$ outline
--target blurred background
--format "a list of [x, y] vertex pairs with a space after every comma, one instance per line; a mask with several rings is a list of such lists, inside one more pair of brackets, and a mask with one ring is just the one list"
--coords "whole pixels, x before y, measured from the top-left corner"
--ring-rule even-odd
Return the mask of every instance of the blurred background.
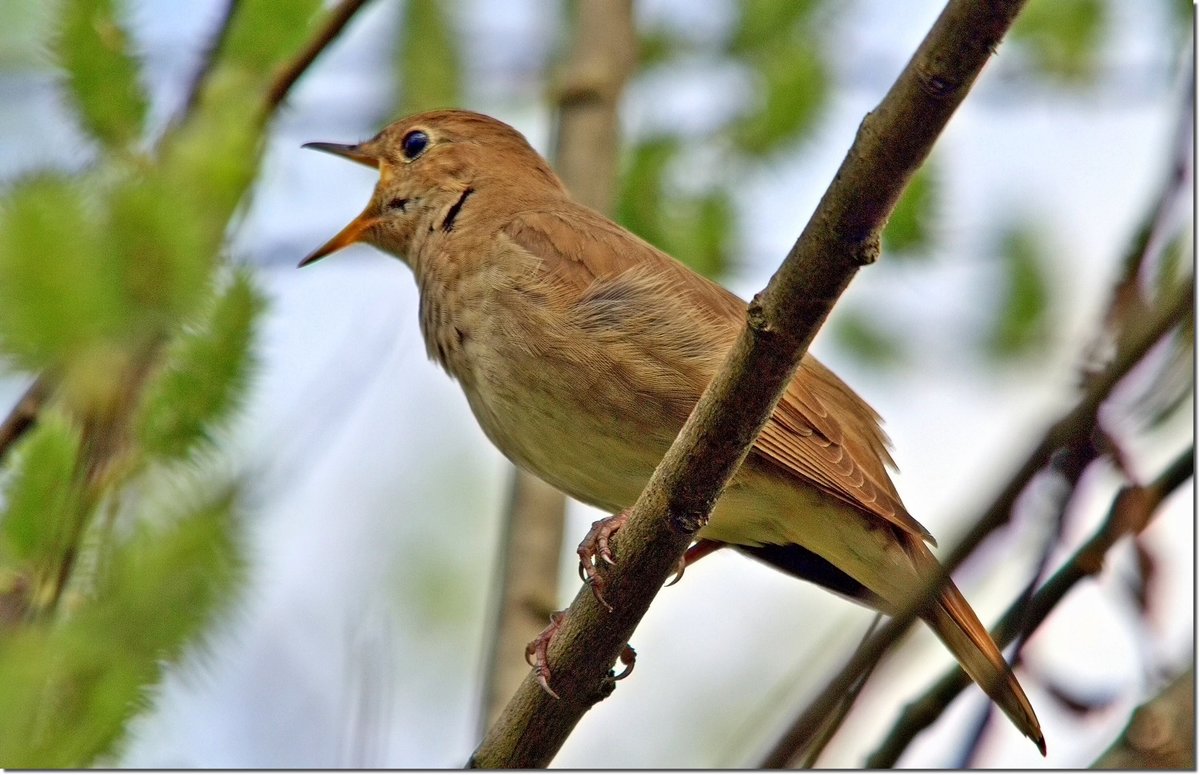
[[[37, 423], [1, 463], [0, 677], [10, 686], [0, 717], [30, 719], [0, 731], [0, 765], [182, 767], [460, 767], [478, 742], [511, 473], [477, 427], [458, 388], [424, 357], [411, 273], [396, 259], [359, 245], [300, 272], [294, 265], [361, 211], [377, 178], [372, 170], [299, 148], [306, 141], [358, 142], [407, 112], [448, 105], [485, 112], [513, 125], [552, 158], [583, 38], [614, 33], [580, 29], [576, 3], [508, 0], [368, 1], [278, 100], [272, 90], [343, 4], [146, 0], [65, 2], [0, 7], [0, 406], [17, 406], [37, 374], [50, 386]], [[812, 348], [883, 415], [896, 448], [897, 485], [911, 512], [952, 548], [1058, 418], [1069, 411], [1132, 331], [1192, 280], [1192, 4], [1183, 0], [1032, 0], [905, 196], [885, 235], [883, 260], [858, 274]], [[877, 105], [941, 10], [939, 2], [638, 0], [632, 4], [632, 57], [619, 94], [612, 211], [622, 224], [747, 298], [763, 287], [801, 230], [868, 111]], [[559, 767], [751, 767], [865, 635], [873, 614], [733, 553], [716, 553], [659, 596], [634, 636], [638, 669], [585, 717], [553, 763]], [[1115, 741], [1134, 710], [1194, 662], [1194, 511], [1191, 479], [1170, 490], [1143, 533], [1114, 545], [1097, 576], [1081, 581], [1023, 647], [1021, 676], [1046, 730], [1047, 760], [1000, 717], [974, 737], [988, 702], [973, 686], [899, 758], [900, 766], [1085, 766]], [[1175, 334], [1148, 355], [1102, 406], [1095, 453], [1073, 476], [1041, 475], [1022, 496], [1009, 524], [992, 535], [955, 575], [984, 622], [993, 623], [1035, 577], [1047, 577], [1094, 535], [1121, 485], [1151, 481], [1194, 444], [1191, 305]], [[862, 767], [903, 709], [953, 663], [929, 632], [917, 628], [878, 669], [819, 764]], [[551, 606], [563, 607], [578, 590], [573, 547], [599, 513], [570, 503]], [[49, 513], [70, 515], [46, 537]]]

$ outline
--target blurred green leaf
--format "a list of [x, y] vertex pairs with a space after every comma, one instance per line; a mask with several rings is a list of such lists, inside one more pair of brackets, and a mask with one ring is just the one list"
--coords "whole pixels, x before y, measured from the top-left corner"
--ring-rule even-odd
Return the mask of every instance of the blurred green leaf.
[[819, 0], [742, 0], [737, 5], [739, 16], [728, 46], [730, 53], [746, 55], [755, 55], [762, 50], [766, 42], [781, 38], [791, 44], [802, 22], [812, 19], [825, 3]]
[[403, 25], [403, 40], [400, 49], [400, 73], [399, 82], [402, 95], [399, 111], [405, 115], [437, 108], [453, 107], [460, 102], [461, 60], [457, 39], [449, 21], [448, 14], [454, 6], [441, 0], [408, 0]]
[[117, 19], [117, 10], [113, 0], [63, 0], [60, 32], [55, 41], [57, 59], [66, 71], [68, 91], [77, 107], [84, 127], [99, 140], [112, 147], [127, 146], [141, 135], [148, 106], [147, 99], [138, 82], [138, 66], [127, 50], [127, 36]]
[[621, 187], [616, 219], [634, 233], [709, 277], [718, 277], [728, 269], [730, 245], [736, 222], [736, 214], [729, 193], [721, 188], [693, 195], [669, 193], [666, 178], [682, 144], [675, 137], [657, 137], [639, 144], [633, 149], [620, 183]]
[[159, 678], [165, 664], [180, 657], [186, 643], [200, 631], [240, 577], [242, 562], [234, 541], [231, 503], [225, 502], [194, 511], [163, 530], [139, 529], [131, 540], [116, 548], [99, 584], [85, 604], [61, 619], [0, 634], [0, 715], [5, 719], [0, 739], [0, 759], [8, 768], [83, 768], [114, 748], [128, 720], [141, 709], [145, 688]]
[[4, 505], [0, 515], [0, 528], [3, 532], [5, 555], [13, 562], [36, 564], [63, 550], [69, 526], [76, 524], [83, 506], [80, 495], [79, 466], [80, 437], [77, 431], [60, 414], [45, 411], [36, 426], [20, 443], [14, 451], [11, 477], [4, 491]]
[[661, 221], [661, 209], [664, 203], [664, 179], [668, 166], [678, 152], [681, 142], [675, 137], [655, 137], [637, 144], [629, 154], [624, 173], [621, 178], [616, 220], [637, 235], [663, 249], [666, 238]]
[[227, 38], [219, 53], [220, 67], [244, 69], [264, 79], [272, 75], [274, 67], [286, 56], [298, 50], [312, 33], [313, 23], [319, 17], [322, 7], [322, 0], [289, 0], [282, 2], [275, 0], [238, 0]]
[[761, 106], [745, 116], [733, 130], [740, 150], [756, 155], [766, 155], [811, 130], [828, 100], [829, 80], [825, 58], [816, 46], [787, 47], [761, 59], [754, 65], [760, 77]]
[[210, 234], [206, 241], [201, 221], [202, 204], [181, 207], [182, 194], [156, 170], [150, 174], [135, 176], [119, 184], [108, 198], [109, 219], [105, 233], [109, 270], [121, 278], [127, 302], [159, 327], [167, 327], [191, 314], [208, 292], [218, 234]]
[[102, 249], [105, 242], [92, 211], [85, 206], [85, 188], [78, 183], [52, 174], [22, 180], [0, 203], [0, 284], [0, 350], [24, 367], [35, 371], [78, 355], [103, 342], [118, 340], [130, 333], [132, 326], [123, 295], [120, 278], [115, 276]]
[[927, 257], [932, 244], [932, 233], [937, 211], [940, 193], [936, 169], [931, 159], [919, 169], [907, 186], [883, 232], [883, 246], [890, 258], [906, 258]]
[[679, 49], [679, 40], [669, 29], [656, 29], [640, 32], [637, 41], [638, 51], [637, 55], [638, 69], [646, 70], [667, 61], [677, 54]]
[[852, 308], [836, 316], [832, 322], [834, 339], [838, 346], [851, 353], [864, 362], [877, 367], [893, 367], [903, 364], [909, 355], [906, 341], [895, 328], [886, 326], [862, 310]]
[[1086, 84], [1094, 80], [1098, 62], [1108, 25], [1108, 8], [1105, 0], [1033, 0], [1018, 17], [1009, 38], [1021, 44], [1028, 52], [1043, 75], [1068, 85]]
[[1015, 226], [1006, 231], [1002, 238], [999, 254], [1002, 274], [998, 287], [997, 315], [986, 338], [986, 349], [997, 358], [1008, 359], [1028, 355], [1040, 350], [1047, 342], [1049, 320], [1050, 286], [1046, 274], [1049, 261], [1045, 247], [1040, 236], [1027, 226]]
[[244, 391], [251, 366], [253, 325], [264, 302], [246, 273], [237, 273], [216, 302], [208, 318], [196, 329], [185, 333], [173, 346], [166, 369], [149, 386], [138, 423], [140, 439], [150, 454], [168, 459], [180, 459], [209, 438], [209, 431], [229, 415]]
[[906, 341], [895, 328], [889, 328], [867, 313], [852, 308], [834, 319], [833, 334], [835, 343], [867, 364], [882, 368], [888, 368], [902, 365], [907, 360], [908, 348]]

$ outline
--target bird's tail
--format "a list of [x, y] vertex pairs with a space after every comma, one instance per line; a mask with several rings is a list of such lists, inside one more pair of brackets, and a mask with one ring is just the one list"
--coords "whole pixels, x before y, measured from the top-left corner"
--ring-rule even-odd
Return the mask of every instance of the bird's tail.
[[1046, 745], [1040, 725], [1033, 708], [1017, 679], [984, 626], [953, 582], [947, 579], [936, 601], [921, 616], [957, 659], [965, 671], [998, 705], [1022, 733], [1033, 741], [1044, 756], [1046, 752]]

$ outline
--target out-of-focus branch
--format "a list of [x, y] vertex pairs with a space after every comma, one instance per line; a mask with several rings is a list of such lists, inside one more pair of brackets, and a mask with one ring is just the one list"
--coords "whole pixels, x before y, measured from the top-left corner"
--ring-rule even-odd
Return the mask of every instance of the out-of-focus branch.
[[[570, 58], [555, 90], [557, 109], [557, 130], [554, 151], [554, 166], [576, 199], [602, 212], [611, 212], [617, 188], [619, 137], [619, 97], [635, 66], [636, 42], [631, 0], [584, 0], [577, 5]], [[524, 659], [524, 647], [544, 627], [556, 605], [566, 505], [565, 496], [537, 478], [514, 467], [508, 511], [500, 546], [499, 581], [493, 606], [495, 625], [489, 629], [490, 645], [483, 691], [480, 735], [497, 719], [501, 710], [530, 670]]]
[[[1175, 329], [1191, 307], [1193, 302], [1189, 288], [1179, 290], [1174, 298], [1163, 304], [1105, 371], [1096, 377], [1076, 406], [1048, 429], [1037, 446], [965, 537], [951, 550], [942, 562], [946, 572], [951, 572], [989, 535], [1009, 520], [1016, 501], [1033, 477], [1043, 470], [1058, 450], [1074, 447], [1089, 438], [1096, 428], [1099, 407], [1115, 387], [1161, 339]], [[785, 767], [808, 742], [810, 734], [837, 705], [862, 672], [870, 668], [891, 645], [903, 635], [915, 620], [919, 609], [942, 582], [936, 578], [931, 580], [913, 597], [913, 602], [897, 615], [857, 652], [788, 728], [759, 765], [764, 768]]]
[[858, 269], [877, 259], [881, 229], [902, 192], [1023, 6], [1021, 0], [985, 3], [952, 0], [878, 108], [865, 118], [851, 148], [805, 229], [766, 289], [755, 297], [748, 310], [748, 323], [614, 539], [615, 566], [609, 574], [605, 597], [616, 606], [608, 612], [584, 586], [570, 607], [547, 654], [560, 699], [551, 698], [530, 674], [472, 756], [469, 764], [485, 768], [546, 766], [585, 712], [614, 688], [609, 672], [655, 595], [671, 573], [765, 423], [821, 324]]
[[1196, 755], [1195, 670], [1193, 666], [1173, 681], [1156, 697], [1136, 709], [1120, 738], [1092, 764], [1093, 769], [1152, 770], [1196, 770]]
[[[1053, 610], [1079, 582], [1100, 572], [1107, 552], [1123, 537], [1138, 534], [1148, 525], [1163, 500], [1192, 477], [1195, 461], [1193, 447], [1178, 458], [1152, 483], [1143, 487], [1133, 486], [1123, 488], [1114, 500], [1107, 518], [1089, 540], [1066, 561], [1026, 604], [1011, 607], [991, 632], [1002, 648], [1022, 633], [1028, 635], [1041, 625]], [[970, 682], [965, 673], [956, 668], [949, 671], [922, 696], [910, 704], [880, 746], [867, 760], [868, 768], [891, 768], [916, 734], [932, 724]]]
[[0, 424], [0, 465], [2, 463], [9, 450], [24, 434], [31, 430], [44, 406], [53, 391], [53, 381], [49, 374], [38, 375]]
[[264, 104], [266, 117], [270, 116], [282, 103], [294, 85], [315, 61], [337, 38], [351, 20], [369, 0], [343, 0], [328, 13], [318, 30], [303, 49], [279, 71], [266, 92]]

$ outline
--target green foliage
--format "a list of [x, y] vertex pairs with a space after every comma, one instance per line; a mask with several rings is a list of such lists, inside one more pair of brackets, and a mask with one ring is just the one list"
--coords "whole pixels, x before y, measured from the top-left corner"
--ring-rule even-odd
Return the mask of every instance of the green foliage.
[[401, 95], [399, 113], [404, 115], [437, 108], [453, 107], [459, 102], [461, 91], [461, 55], [447, 14], [453, 6], [441, 0], [407, 0], [402, 30], [403, 38], [399, 50], [400, 85]]
[[999, 252], [1002, 274], [998, 287], [997, 314], [986, 336], [985, 345], [988, 352], [1001, 359], [1009, 359], [1030, 354], [1039, 350], [1045, 345], [1049, 329], [1050, 282], [1046, 274], [1049, 259], [1042, 239], [1038, 233], [1026, 226], [1019, 225], [1008, 228], [1002, 236]]
[[752, 69], [758, 80], [759, 104], [731, 127], [740, 149], [754, 155], [767, 155], [810, 131], [828, 100], [829, 78], [817, 20], [824, 4], [818, 0], [779, 2], [772, 0], [752, 0], [738, 5], [740, 14], [727, 51]]
[[[837, 6], [822, 0], [751, 0], [735, 4], [736, 17], [727, 37], [708, 43], [695, 43], [668, 29], [639, 30], [639, 61], [645, 70], [705, 59], [721, 64], [735, 64], [750, 74], [755, 91], [744, 110], [729, 115], [723, 123], [701, 136], [669, 131], [638, 139], [628, 153], [621, 180], [616, 219], [632, 231], [706, 275], [716, 277], [727, 271], [732, 262], [731, 249], [738, 225], [732, 181], [744, 176], [746, 166], [764, 164], [773, 154], [799, 142], [812, 131], [829, 99], [830, 78], [826, 53], [822, 44], [825, 19]], [[723, 174], [696, 175], [687, 165], [718, 146]], [[671, 185], [671, 181], [687, 177], [689, 186]]]
[[1068, 85], [1089, 83], [1095, 78], [1098, 60], [1108, 25], [1108, 8], [1105, 0], [1033, 0], [1017, 19], [1010, 35], [1011, 40], [1023, 46], [1043, 75]]
[[113, 0], [65, 0], [62, 5], [61, 28], [56, 40], [57, 59], [65, 70], [67, 87], [86, 130], [106, 145], [117, 148], [129, 145], [141, 135], [147, 111], [147, 100], [138, 82], [137, 64], [127, 50], [127, 36], [117, 20], [117, 11]]
[[883, 369], [901, 365], [908, 357], [908, 347], [906, 338], [897, 330], [880, 324], [876, 318], [858, 308], [852, 308], [831, 320], [834, 339], [838, 346], [860, 358], [864, 362]]
[[252, 362], [251, 352], [253, 325], [263, 305], [262, 298], [244, 273], [237, 273], [216, 302], [209, 315], [196, 329], [186, 332], [173, 344], [166, 369], [149, 386], [138, 423], [140, 439], [146, 450], [165, 459], [183, 459], [199, 444], [208, 440], [208, 430], [227, 416], [244, 391]]
[[731, 53], [743, 55], [758, 55], [764, 42], [773, 41], [796, 30], [798, 26], [811, 21], [824, 4], [819, 0], [790, 0], [786, 3], [775, 0], [743, 0], [738, 6], [739, 14], [728, 48]]
[[311, 24], [321, 10], [322, 0], [289, 0], [285, 3], [274, 0], [238, 0], [233, 20], [219, 57], [219, 66], [224, 69], [241, 70], [253, 75], [263, 82], [272, 75], [283, 58], [299, 50], [312, 32]]
[[138, 529], [131, 539], [112, 549], [97, 589], [68, 616], [0, 633], [0, 715], [5, 719], [0, 735], [0, 760], [9, 768], [80, 768], [112, 750], [127, 722], [142, 704], [144, 687], [157, 680], [166, 661], [178, 659], [185, 645], [200, 632], [239, 577], [241, 565], [235, 541], [229, 500], [184, 515], [164, 530]]
[[79, 355], [105, 342], [129, 336], [135, 324], [129, 316], [119, 276], [113, 275], [102, 247], [104, 240], [94, 213], [84, 204], [86, 190], [82, 182], [55, 175], [41, 175], [18, 183], [0, 203], [0, 288], [0, 350], [19, 364], [33, 371]]
[[69, 104], [100, 146], [92, 168], [73, 177], [41, 173], [10, 185], [0, 204], [0, 359], [39, 372], [54, 391], [36, 426], [10, 456], [0, 501], [0, 761], [4, 766], [82, 767], [113, 748], [149, 685], [200, 631], [235, 577], [239, 562], [232, 540], [231, 498], [177, 517], [164, 529], [162, 509], [125, 495], [130, 489], [151, 485], [164, 464], [195, 460], [203, 440], [230, 415], [249, 378], [254, 323], [263, 303], [246, 274], [235, 274], [217, 290], [221, 254], [231, 221], [255, 177], [274, 79], [306, 39], [320, 0], [282, 3], [247, 0], [235, 4], [230, 27], [194, 101], [150, 148], [137, 155], [128, 147], [141, 138], [146, 108], [112, 2], [64, 0], [56, 51], [68, 74]]
[[932, 160], [926, 162], [916, 173], [905, 190], [883, 232], [883, 246], [889, 258], [928, 256], [933, 240], [931, 225], [935, 220], [939, 198], [938, 179], [935, 165]]
[[79, 433], [59, 414], [47, 413], [15, 450], [11, 479], [4, 491], [5, 502], [0, 513], [1, 556], [8, 563], [20, 566], [36, 565], [63, 550], [67, 526], [77, 524], [82, 506], [78, 476], [80, 444]]
[[665, 178], [669, 166], [681, 150], [681, 142], [674, 138], [661, 137], [648, 140], [634, 148], [627, 171], [622, 178], [616, 219], [648, 241], [687, 263], [694, 269], [710, 277], [718, 276], [727, 269], [731, 238], [735, 225], [735, 214], [729, 191], [721, 187], [697, 194], [680, 194], [669, 191]]
[[805, 45], [780, 46], [774, 53], [756, 58], [755, 69], [760, 81], [761, 107], [743, 117], [735, 131], [741, 149], [755, 155], [766, 155], [783, 147], [797, 137], [808, 133], [814, 126], [828, 100], [829, 80], [824, 56], [816, 49]]

